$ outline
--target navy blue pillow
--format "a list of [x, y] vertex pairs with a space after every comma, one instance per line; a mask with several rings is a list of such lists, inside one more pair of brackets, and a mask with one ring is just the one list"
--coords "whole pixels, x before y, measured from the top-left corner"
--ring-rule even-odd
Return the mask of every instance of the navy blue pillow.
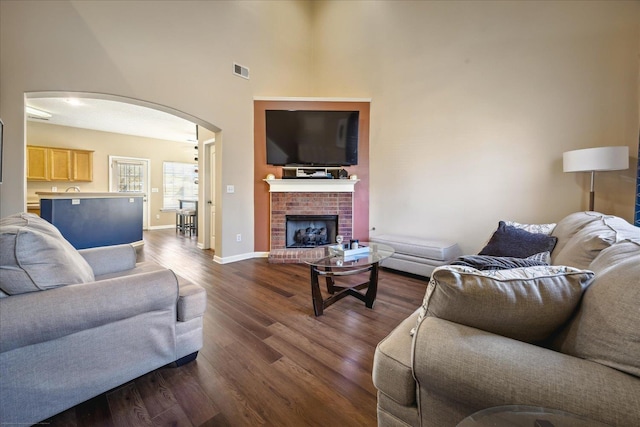
[[531, 233], [525, 230], [511, 226], [507, 226], [504, 221], [500, 221], [497, 229], [486, 246], [479, 252], [479, 255], [487, 255], [503, 257], [508, 257], [525, 258], [541, 252], [552, 252], [557, 242], [557, 237], [547, 235], [540, 233]]

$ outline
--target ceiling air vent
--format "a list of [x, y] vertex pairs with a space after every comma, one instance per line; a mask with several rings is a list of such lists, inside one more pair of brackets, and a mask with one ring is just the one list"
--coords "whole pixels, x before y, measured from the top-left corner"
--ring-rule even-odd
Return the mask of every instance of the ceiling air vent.
[[249, 79], [249, 70], [248, 68], [243, 66], [236, 63], [233, 63], [233, 73], [238, 76], [247, 79]]

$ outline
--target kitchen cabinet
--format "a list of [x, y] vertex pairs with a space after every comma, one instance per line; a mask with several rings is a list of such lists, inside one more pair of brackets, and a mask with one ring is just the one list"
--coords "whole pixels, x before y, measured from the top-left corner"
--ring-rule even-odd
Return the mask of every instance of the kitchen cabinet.
[[50, 180], [55, 181], [71, 181], [71, 152], [67, 149], [49, 148], [48, 151], [49, 155], [50, 175]]
[[93, 180], [93, 151], [61, 148], [53, 147], [27, 146], [27, 180], [32, 181], [65, 181], [69, 182], [80, 181], [89, 182]]
[[44, 147], [31, 146], [27, 146], [27, 179], [37, 181], [45, 181], [49, 180], [49, 172], [48, 149]]
[[93, 181], [93, 151], [88, 151], [72, 150], [72, 159], [73, 181]]

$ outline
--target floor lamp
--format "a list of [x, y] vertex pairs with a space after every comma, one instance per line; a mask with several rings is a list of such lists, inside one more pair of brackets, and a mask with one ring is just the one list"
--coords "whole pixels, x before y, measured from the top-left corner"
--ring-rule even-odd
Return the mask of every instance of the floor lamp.
[[629, 148], [626, 146], [609, 146], [568, 151], [563, 153], [563, 172], [590, 172], [591, 176], [589, 210], [594, 211], [594, 180], [596, 171], [603, 171], [624, 170], [629, 168]]

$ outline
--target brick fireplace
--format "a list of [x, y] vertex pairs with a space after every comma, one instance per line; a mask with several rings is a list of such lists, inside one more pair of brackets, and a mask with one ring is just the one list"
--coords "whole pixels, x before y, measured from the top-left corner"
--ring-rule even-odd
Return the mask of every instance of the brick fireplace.
[[270, 245], [269, 262], [276, 263], [298, 263], [306, 259], [318, 257], [318, 252], [322, 253], [322, 249], [298, 248], [286, 248], [286, 215], [336, 215], [338, 218], [337, 233], [344, 236], [344, 240], [348, 242], [353, 233], [353, 192], [329, 191], [323, 192], [309, 191], [289, 191], [279, 192], [272, 189], [270, 194], [271, 198], [270, 209], [271, 224], [270, 229]]

